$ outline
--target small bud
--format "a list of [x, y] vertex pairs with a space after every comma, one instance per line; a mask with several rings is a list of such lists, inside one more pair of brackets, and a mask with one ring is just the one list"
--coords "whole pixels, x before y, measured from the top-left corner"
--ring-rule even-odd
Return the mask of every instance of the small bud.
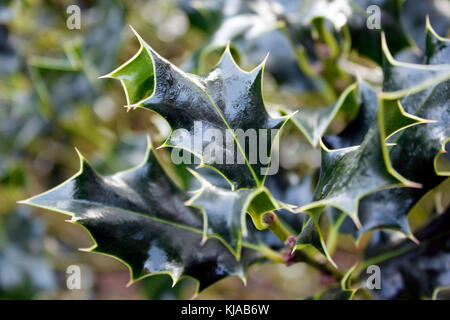
[[296, 242], [296, 237], [292, 235], [288, 237], [284, 243], [288, 248], [292, 249], [294, 246]]

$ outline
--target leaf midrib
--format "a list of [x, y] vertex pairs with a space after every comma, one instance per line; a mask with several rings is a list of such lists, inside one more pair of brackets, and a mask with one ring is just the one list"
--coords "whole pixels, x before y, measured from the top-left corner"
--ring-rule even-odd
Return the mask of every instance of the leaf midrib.
[[260, 182], [255, 173], [252, 166], [251, 166], [247, 157], [234, 132], [234, 130], [230, 125], [226, 119], [222, 112], [213, 99], [207, 91], [206, 89], [199, 86], [194, 82], [194, 84], [198, 86], [200, 90], [201, 90], [205, 93], [212, 104], [216, 110], [222, 120], [230, 131], [236, 144], [238, 147], [240, 152], [244, 158], [245, 162], [248, 167], [257, 186], [259, 186]]

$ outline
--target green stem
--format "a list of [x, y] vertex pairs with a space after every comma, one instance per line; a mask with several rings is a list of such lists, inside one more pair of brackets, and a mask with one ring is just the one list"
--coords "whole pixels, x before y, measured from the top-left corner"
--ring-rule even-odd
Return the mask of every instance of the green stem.
[[315, 71], [310, 67], [310, 63], [306, 53], [306, 49], [298, 40], [294, 29], [286, 17], [283, 15], [277, 18], [281, 21], [279, 29], [285, 34], [292, 49], [296, 56], [297, 63], [299, 67], [306, 75], [310, 76], [317, 86], [321, 88], [322, 94], [328, 103], [332, 103], [337, 100], [336, 94], [333, 88]]
[[340, 271], [332, 266], [328, 263], [321, 263], [316, 260], [312, 257], [303, 251], [296, 251], [295, 250], [294, 255], [295, 262], [301, 262], [305, 263], [326, 274], [328, 274], [332, 276], [336, 281], [340, 282], [344, 276], [344, 274]]
[[242, 247], [246, 247], [253, 250], [258, 251], [262, 253], [264, 257], [275, 263], [284, 263], [282, 255], [278, 252], [270, 248], [265, 245], [257, 245], [249, 243], [244, 242]]
[[269, 213], [265, 213], [262, 217], [263, 222], [269, 226], [268, 228], [271, 232], [275, 234], [280, 241], [284, 243], [288, 238], [288, 237], [292, 235], [283, 224], [278, 217], [274, 212], [267, 212]]

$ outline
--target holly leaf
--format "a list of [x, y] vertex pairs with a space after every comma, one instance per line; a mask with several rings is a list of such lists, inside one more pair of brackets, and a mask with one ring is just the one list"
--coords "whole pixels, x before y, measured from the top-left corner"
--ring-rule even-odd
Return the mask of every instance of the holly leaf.
[[[315, 201], [307, 205], [300, 207], [297, 211], [307, 211], [313, 208], [331, 206], [347, 213], [354, 221], [356, 225], [360, 225], [358, 217], [358, 204], [360, 199], [369, 194], [381, 189], [397, 187], [403, 185], [416, 186], [418, 185], [401, 177], [389, 164], [385, 163], [387, 148], [385, 143], [386, 135], [390, 135], [400, 129], [407, 123], [408, 125], [421, 123], [419, 119], [415, 119], [408, 117], [403, 121], [386, 121], [385, 114], [385, 109], [391, 109], [388, 113], [398, 116], [390, 117], [390, 119], [407, 116], [401, 113], [397, 107], [380, 100], [376, 120], [369, 129], [361, 145], [333, 150], [328, 149], [322, 142], [322, 161], [320, 178], [315, 193]], [[372, 97], [375, 98], [377, 94], [373, 93]]]
[[[377, 192], [362, 199], [361, 205], [358, 210], [358, 215], [362, 223], [362, 227], [359, 231], [360, 235], [365, 232], [380, 226], [399, 229], [412, 238], [406, 218], [398, 206], [396, 201], [390, 201], [394, 198], [397, 199], [402, 198], [402, 194], [410, 192], [421, 193], [423, 192], [417, 189], [393, 189], [386, 191]], [[324, 138], [328, 145], [334, 148], [343, 148], [344, 152], [349, 149], [344, 147], [362, 142], [361, 147], [364, 143], [361, 137], [365, 134], [368, 135], [369, 129], [378, 113], [377, 93], [371, 89], [364, 82], [360, 82], [358, 88], [358, 100], [360, 100], [361, 105], [359, 113], [357, 117], [341, 134]], [[428, 115], [420, 114], [415, 116], [407, 113], [404, 109], [402, 103], [405, 103], [407, 109], [413, 111], [408, 102], [413, 100], [407, 97], [401, 103], [396, 101], [383, 101], [383, 120], [385, 135], [385, 139], [391, 137], [395, 138], [395, 134], [401, 129], [405, 129], [419, 123], [423, 125], [408, 130], [428, 130], [425, 126], [430, 126], [433, 121], [427, 121], [421, 118], [429, 119]], [[388, 211], [392, 214], [386, 214], [385, 206], [389, 206], [393, 209]], [[423, 68], [416, 67], [414, 70], [419, 70], [423, 73]], [[411, 181], [417, 181], [417, 179], [407, 176]], [[406, 170], [400, 172], [406, 176]], [[375, 199], [368, 205], [369, 199]], [[384, 51], [388, 55], [387, 49], [385, 46]], [[399, 84], [401, 81], [394, 77]], [[388, 149], [383, 148], [386, 154]], [[402, 147], [393, 147], [392, 153], [394, 149]], [[399, 160], [404, 158], [399, 156]], [[356, 209], [353, 214], [357, 213]], [[397, 144], [401, 144], [400, 140]]]
[[381, 277], [382, 289], [374, 291], [374, 294], [381, 299], [418, 299], [424, 296], [431, 297], [435, 288], [449, 285], [450, 271], [448, 267], [450, 252], [449, 238], [450, 226], [450, 217], [449, 210], [437, 217], [417, 232], [417, 237], [420, 241], [420, 245], [416, 245], [408, 240], [401, 241], [400, 243], [386, 244], [382, 247], [382, 252], [375, 252], [367, 251], [363, 267], [373, 264], [377, 264], [382, 270]]
[[244, 248], [239, 262], [219, 240], [213, 238], [202, 245], [202, 216], [200, 211], [184, 205], [188, 198], [186, 194], [170, 180], [161, 166], [155, 152], [149, 148], [144, 163], [139, 166], [107, 177], [99, 176], [80, 154], [81, 169], [78, 173], [62, 184], [44, 193], [21, 202], [25, 204], [66, 214], [72, 217], [70, 221], [83, 227], [88, 231], [95, 244], [86, 251], [105, 254], [117, 258], [129, 267], [131, 276], [130, 283], [147, 276], [158, 274], [169, 274], [175, 285], [182, 277], [191, 277], [197, 280], [197, 292], [228, 276], [237, 276], [245, 281], [245, 273], [249, 265], [262, 256], [256, 251]]
[[[127, 98], [128, 108], [142, 107], [155, 111], [167, 120], [173, 131], [163, 146], [171, 146], [180, 151], [177, 161], [187, 163], [191, 157], [186, 158], [185, 150], [202, 160], [199, 166], [209, 166], [221, 172], [236, 188], [261, 186], [268, 168], [273, 140], [277, 137], [279, 129], [284, 125], [288, 118], [271, 118], [264, 105], [261, 89], [264, 63], [249, 72], [245, 72], [236, 65], [228, 46], [215, 68], [206, 75], [198, 76], [184, 72], [159, 55], [135, 32], [141, 46], [137, 54], [122, 66], [104, 77], [119, 79], [123, 85]], [[256, 140], [246, 144], [247, 133]], [[267, 160], [257, 156], [266, 150]]]
[[[360, 145], [363, 141], [370, 128], [377, 119], [378, 105], [378, 100], [376, 91], [369, 86], [365, 81], [359, 80], [354, 90], [355, 97], [350, 100], [352, 104], [357, 104], [359, 108], [357, 116], [342, 132], [337, 135], [327, 135], [323, 137], [323, 141], [327, 148], [334, 149], [338, 149]], [[401, 103], [394, 101], [384, 101], [385, 106], [383, 115], [384, 121], [385, 138], [388, 139], [401, 129], [405, 129], [418, 123], [425, 123], [426, 120], [414, 116], [405, 111]], [[299, 117], [296, 113], [293, 118]]]
[[[324, 136], [323, 141], [327, 148], [334, 149], [338, 149], [360, 145], [363, 141], [370, 128], [377, 119], [378, 107], [378, 101], [376, 92], [364, 81], [360, 80], [356, 89], [356, 98], [359, 109], [357, 116], [340, 134], [334, 135]], [[383, 114], [384, 121], [385, 139], [388, 139], [400, 130], [405, 129], [418, 123], [425, 123], [428, 121], [417, 117], [406, 112], [400, 102], [396, 101], [383, 101], [385, 106]]]
[[[276, 200], [295, 206], [301, 206], [307, 204], [312, 201], [314, 186], [314, 178], [312, 174], [306, 173], [303, 177], [299, 178], [298, 173], [292, 170], [288, 170], [281, 167], [278, 173], [267, 178], [265, 185]], [[303, 222], [303, 217], [299, 215], [293, 215], [292, 212], [286, 209], [277, 210], [277, 215], [285, 221], [290, 227], [292, 229], [297, 232], [301, 230]]]
[[[322, 159], [320, 175], [314, 197], [315, 201], [298, 208], [294, 212], [307, 212], [311, 218], [305, 225], [302, 231], [297, 237], [296, 249], [301, 248], [309, 243], [323, 254], [333, 263], [325, 243], [320, 226], [320, 220], [324, 209], [329, 206], [336, 208], [349, 216], [358, 228], [362, 227], [358, 212], [361, 199], [379, 190], [404, 186], [418, 187], [419, 185], [406, 179], [396, 172], [388, 160], [388, 150], [385, 142], [387, 138], [405, 128], [425, 122], [425, 120], [411, 115], [405, 112], [400, 103], [381, 100], [377, 98], [377, 93], [361, 80], [357, 92], [362, 105], [370, 105], [377, 101], [376, 105], [372, 105], [370, 109], [376, 109], [376, 115], [367, 131], [361, 145], [330, 150], [322, 142]], [[365, 129], [364, 120], [359, 127]], [[362, 121], [358, 117], [356, 121]]]
[[322, 217], [322, 213], [325, 208], [324, 206], [317, 206], [319, 207], [312, 208], [307, 211], [309, 218], [305, 221], [301, 232], [297, 235], [295, 244], [292, 251], [301, 250], [307, 246], [311, 246], [321, 253], [322, 255], [326, 257], [331, 264], [337, 269], [337, 265], [330, 254], [326, 245], [322, 231], [320, 225], [320, 221]]
[[331, 149], [338, 149], [353, 146], [357, 146], [361, 144], [370, 127], [377, 117], [378, 103], [375, 92], [363, 81], [358, 82], [356, 97], [359, 108], [357, 116], [342, 132], [337, 135], [326, 135], [323, 137], [323, 141], [326, 146]]
[[[432, 65], [423, 65], [396, 61], [391, 54], [387, 45], [385, 36], [382, 33], [382, 47], [384, 56], [383, 65], [383, 71], [384, 75], [383, 86], [381, 97], [388, 100], [400, 99], [406, 96], [411, 96], [415, 93], [420, 92], [437, 84], [446, 80], [450, 79], [450, 65], [446, 64]], [[409, 112], [411, 111], [405, 108]]]
[[[200, 209], [203, 213], [204, 218], [203, 237], [202, 243], [211, 237], [215, 237], [222, 241], [236, 257], [238, 261], [240, 259], [242, 244], [242, 238], [248, 236], [246, 221], [247, 211], [254, 210], [259, 216], [265, 213], [279, 208], [280, 206], [267, 189], [263, 187], [252, 189], [247, 189], [231, 190], [218, 187], [214, 185], [193, 170], [189, 170], [201, 183], [201, 187], [197, 190], [193, 192], [194, 196], [186, 202], [187, 205]], [[257, 227], [264, 222], [254, 220]], [[264, 225], [261, 225], [260, 229], [268, 227]], [[263, 199], [263, 201], [258, 201], [258, 199]]]
[[[446, 143], [450, 135], [450, 130], [448, 124], [450, 120], [449, 89], [450, 81], [448, 80], [433, 85], [418, 93], [404, 97], [401, 102], [404, 108], [418, 117], [431, 120], [419, 126], [415, 126], [407, 129], [395, 136], [395, 145], [389, 152], [390, 161], [397, 172], [406, 178], [421, 184], [422, 188], [418, 189], [412, 188], [404, 188], [380, 191], [367, 197], [362, 200], [359, 214], [363, 227], [359, 234], [376, 228], [385, 227], [399, 230], [412, 239], [414, 239], [408, 224], [407, 218], [408, 214], [413, 207], [425, 194], [438, 185], [445, 179], [445, 173], [436, 172], [435, 166], [437, 157], [444, 152]], [[448, 49], [449, 41], [436, 35], [428, 22], [427, 27], [427, 47], [425, 61], [441, 63], [433, 66], [445, 70], [450, 64], [443, 65], [444, 62], [450, 63], [450, 57]], [[429, 65], [413, 65], [414, 66], [404, 74], [410, 76], [417, 72], [419, 76]], [[406, 154], [409, 161], [405, 161]], [[395, 79], [400, 83], [399, 77]]]

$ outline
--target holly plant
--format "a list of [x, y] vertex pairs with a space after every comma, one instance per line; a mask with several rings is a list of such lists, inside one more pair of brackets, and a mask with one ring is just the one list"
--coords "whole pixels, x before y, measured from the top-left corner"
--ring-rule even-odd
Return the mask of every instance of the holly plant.
[[[87, 251], [104, 254], [120, 260], [130, 269], [131, 283], [148, 276], [163, 274], [170, 276], [174, 285], [185, 276], [197, 280], [197, 293], [226, 277], [237, 276], [245, 282], [248, 270], [253, 264], [269, 262], [283, 264], [306, 263], [331, 278], [333, 283], [328, 290], [315, 294], [316, 299], [391, 298], [408, 292], [415, 297], [429, 297], [448, 280], [448, 261], [449, 211], [437, 204], [421, 228], [411, 228], [408, 217], [426, 199], [437, 199], [448, 186], [448, 160], [445, 149], [450, 136], [450, 40], [438, 35], [427, 19], [423, 51], [418, 49], [403, 28], [392, 21], [366, 39], [374, 49], [368, 52], [360, 35], [364, 27], [350, 22], [342, 24], [314, 11], [311, 3], [312, 10], [299, 21], [278, 7], [263, 16], [251, 6], [216, 21], [218, 25], [205, 46], [196, 51], [185, 66], [177, 66], [158, 53], [133, 29], [141, 48], [127, 62], [103, 77], [119, 80], [125, 92], [127, 111], [139, 108], [153, 112], [170, 126], [170, 133], [163, 142], [149, 135], [146, 150], [142, 150], [142, 164], [107, 176], [101, 175], [79, 151], [80, 169], [74, 176], [50, 190], [20, 203], [69, 215], [69, 222], [82, 226], [95, 242]], [[320, 152], [320, 168], [302, 172], [281, 168], [274, 172], [287, 137], [293, 135]], [[300, 92], [296, 82], [302, 81], [325, 102], [320, 106], [271, 104], [265, 101], [262, 89], [266, 72], [283, 88]], [[342, 266], [335, 251], [345, 234], [363, 249], [352, 268]], [[286, 58], [275, 48], [265, 57], [255, 53], [265, 50], [260, 39], [272, 31], [289, 45], [290, 55]], [[387, 270], [382, 278], [386, 289], [371, 292], [365, 285], [366, 267], [376, 264]], [[421, 283], [415, 275], [421, 272], [436, 275], [411, 291], [406, 290], [411, 282]], [[246, 57], [260, 57], [252, 69], [243, 69], [239, 62]], [[239, 30], [229, 27], [241, 15], [246, 15], [248, 26]], [[212, 66], [207, 70], [209, 55], [219, 53]], [[383, 13], [398, 14], [386, 4]], [[365, 72], [349, 72], [348, 65]], [[289, 176], [298, 178], [289, 184], [284, 177]], [[382, 76], [377, 80], [372, 77], [378, 72]], [[285, 63], [293, 64], [291, 72]], [[336, 123], [345, 123], [336, 130]], [[213, 23], [205, 18], [204, 24]], [[400, 281], [397, 287], [391, 282]]]

